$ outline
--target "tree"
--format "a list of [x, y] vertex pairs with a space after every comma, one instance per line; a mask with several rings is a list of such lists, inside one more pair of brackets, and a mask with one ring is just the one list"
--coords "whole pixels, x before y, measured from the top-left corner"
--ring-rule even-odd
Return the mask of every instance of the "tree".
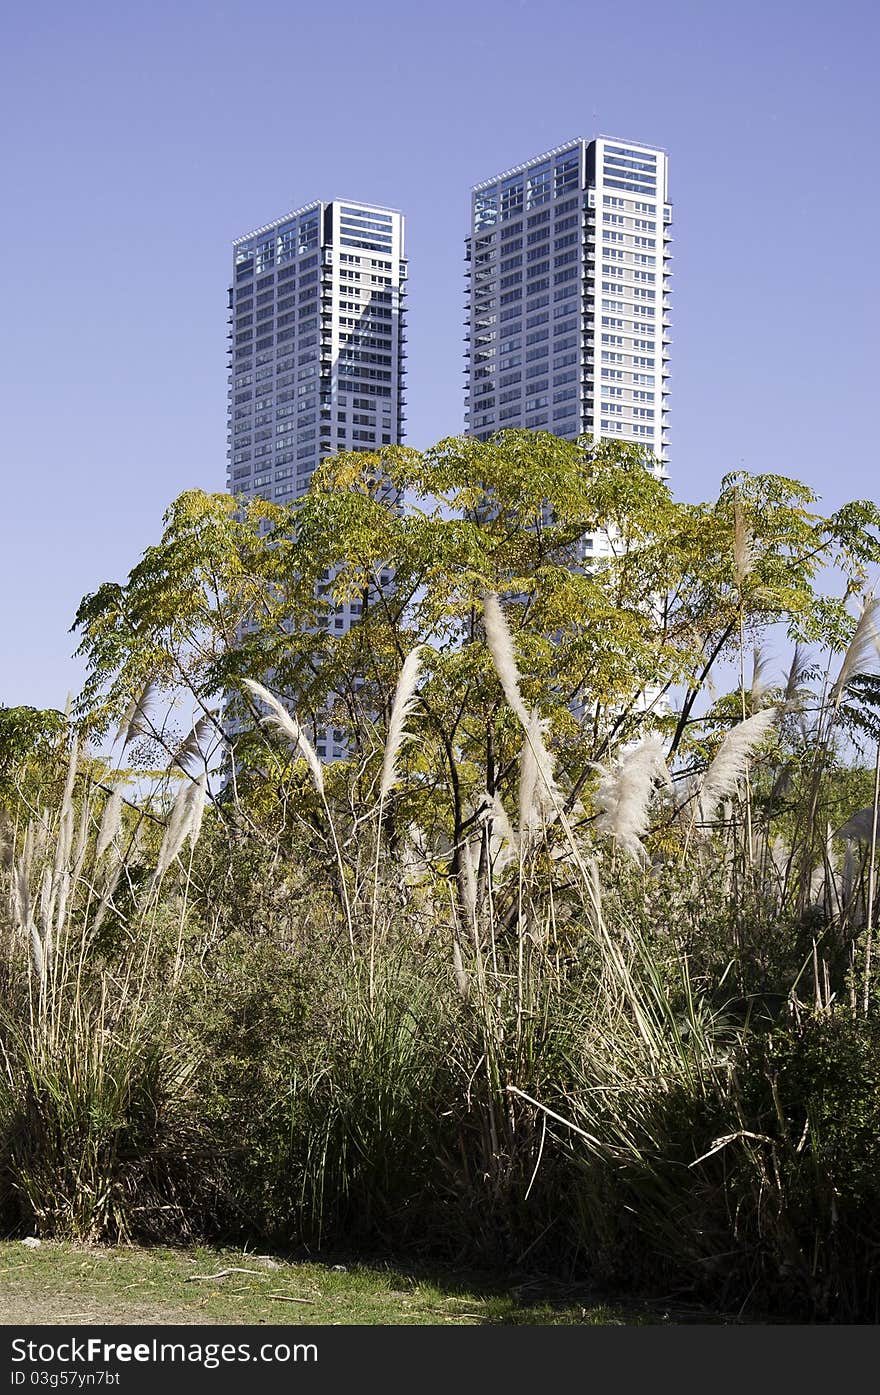
[[[189, 491], [171, 505], [161, 543], [147, 551], [124, 584], [107, 583], [81, 604], [75, 621], [89, 673], [77, 713], [98, 734], [120, 717], [148, 681], [221, 730], [215, 704], [225, 696], [232, 716], [248, 712], [241, 678], [267, 679], [314, 737], [327, 725], [344, 728], [350, 757], [344, 769], [363, 794], [376, 779], [395, 684], [405, 656], [417, 644], [426, 645], [412, 741], [405, 756], [408, 777], [386, 812], [390, 838], [415, 819], [458, 849], [479, 817], [485, 794], [513, 797], [523, 733], [504, 699], [483, 639], [482, 596], [489, 590], [505, 595], [527, 704], [547, 719], [561, 788], [571, 809], [598, 762], [648, 730], [662, 733], [671, 756], [687, 753], [706, 686], [717, 667], [780, 622], [793, 640], [808, 640], [830, 652], [844, 645], [853, 627], [845, 602], [864, 587], [866, 568], [880, 558], [880, 510], [858, 501], [827, 517], [815, 511], [816, 497], [805, 485], [779, 475], [728, 474], [715, 501], [694, 505], [676, 502], [640, 448], [613, 442], [568, 442], [546, 433], [511, 431], [485, 442], [449, 437], [423, 453], [401, 446], [325, 459], [305, 496], [287, 507]], [[334, 629], [335, 606], [356, 601], [361, 613], [346, 633]], [[587, 566], [588, 540], [599, 532], [610, 538], [609, 557]], [[820, 577], [829, 566], [845, 579], [843, 599], [820, 590]], [[236, 743], [236, 759], [246, 766], [258, 738], [245, 731]], [[388, 508], [389, 490], [408, 501], [405, 509]]]
[[38, 790], [45, 792], [58, 778], [63, 783], [64, 750], [69, 723], [64, 714], [53, 709], [41, 710], [29, 706], [7, 707], [0, 705], [0, 806], [12, 812], [22, 799], [35, 798]]

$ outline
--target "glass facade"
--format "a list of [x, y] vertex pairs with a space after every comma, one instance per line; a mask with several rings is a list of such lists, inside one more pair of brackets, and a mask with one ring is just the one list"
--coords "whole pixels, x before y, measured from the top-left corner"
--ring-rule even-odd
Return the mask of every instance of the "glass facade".
[[234, 243], [233, 281], [229, 291], [229, 404], [228, 479], [231, 492], [285, 500], [303, 492], [321, 457], [342, 449], [377, 449], [403, 440], [404, 420], [406, 262], [404, 252], [404, 220], [400, 213], [364, 205], [332, 203], [311, 205]]
[[[233, 494], [289, 502], [304, 492], [321, 458], [342, 450], [375, 451], [404, 440], [405, 306], [407, 278], [402, 214], [362, 204], [314, 203], [234, 242], [232, 280], [228, 293], [228, 488]], [[326, 727], [315, 734], [318, 753], [329, 760], [345, 754], [344, 733]], [[337, 606], [325, 621], [336, 632], [345, 632], [360, 609], [357, 602]]]
[[562, 146], [473, 189], [471, 231], [467, 241], [468, 311], [467, 431], [483, 439], [506, 427], [545, 429], [570, 439], [589, 432], [648, 446], [660, 461], [666, 461], [666, 429], [671, 211], [667, 191], [667, 158], [660, 149], [599, 138]]

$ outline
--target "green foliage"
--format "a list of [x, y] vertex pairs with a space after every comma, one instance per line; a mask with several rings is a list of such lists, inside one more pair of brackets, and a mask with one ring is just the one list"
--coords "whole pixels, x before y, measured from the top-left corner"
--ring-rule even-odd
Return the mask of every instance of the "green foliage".
[[34, 1039], [6, 1013], [0, 1021], [3, 1043], [0, 1077], [0, 1215], [6, 1228], [89, 1240], [186, 1234], [193, 1222], [192, 1199], [197, 1191], [186, 1174], [196, 1160], [188, 1108], [190, 1069], [170, 1051], [158, 1021], [111, 1024], [103, 1004], [57, 1023], [55, 1039]]
[[0, 808], [14, 809], [17, 799], [35, 788], [41, 788], [45, 791], [51, 780], [53, 769], [62, 757], [67, 731], [67, 720], [62, 713], [52, 710], [45, 711], [26, 706], [11, 708], [0, 705]]
[[[304, 497], [287, 507], [189, 491], [172, 504], [161, 543], [148, 551], [123, 585], [109, 583], [84, 600], [74, 621], [89, 675], [77, 708], [86, 730], [99, 734], [116, 722], [148, 681], [170, 702], [185, 699], [220, 737], [219, 700], [244, 723], [233, 752], [240, 771], [265, 761], [265, 742], [252, 736], [255, 713], [240, 679], [270, 680], [315, 744], [324, 727], [339, 729], [366, 790], [377, 772], [401, 661], [417, 644], [426, 646], [403, 788], [385, 816], [400, 834], [419, 809], [422, 820], [458, 846], [483, 788], [515, 799], [521, 733], [502, 696], [484, 641], [480, 600], [487, 589], [507, 594], [526, 703], [549, 721], [556, 765], [574, 802], [598, 761], [653, 729], [663, 733], [672, 756], [705, 751], [701, 741], [733, 719], [721, 707], [706, 729], [699, 709], [715, 672], [779, 624], [793, 637], [840, 649], [853, 631], [844, 600], [818, 587], [825, 567], [836, 565], [848, 599], [863, 587], [867, 565], [880, 559], [880, 510], [862, 501], [825, 518], [808, 487], [782, 476], [730, 474], [713, 503], [677, 503], [638, 448], [614, 442], [569, 442], [545, 433], [510, 431], [484, 444], [472, 438], [447, 438], [423, 453], [402, 447], [326, 458]], [[851, 730], [871, 712], [855, 688], [841, 718]], [[749, 574], [738, 582], [735, 555], [737, 518], [748, 540]], [[340, 634], [332, 618], [343, 601], [361, 606], [356, 622]], [[585, 567], [597, 533], [610, 539], [609, 555]], [[389, 499], [406, 497], [406, 510], [389, 508]]]
[[[170, 507], [163, 536], [121, 584], [108, 583], [83, 601], [75, 621], [89, 676], [76, 708], [80, 736], [97, 739], [119, 726], [120, 760], [165, 767], [123, 810], [114, 777], [72, 749], [57, 808], [39, 722], [9, 727], [16, 774], [37, 752], [41, 783], [0, 830], [0, 938], [6, 999], [0, 1091], [0, 1207], [48, 1233], [226, 1235], [290, 1245], [407, 1249], [506, 1267], [527, 1264], [820, 1318], [877, 1319], [877, 1291], [858, 1271], [876, 1262], [878, 1080], [876, 959], [877, 871], [864, 821], [875, 791], [857, 748], [877, 735], [878, 692], [869, 621], [850, 613], [880, 555], [880, 510], [861, 501], [823, 517], [809, 488], [782, 475], [729, 474], [711, 503], [678, 504], [636, 448], [513, 431], [486, 443], [450, 437], [424, 453], [398, 447], [326, 459], [305, 496], [289, 508], [188, 492]], [[391, 785], [377, 798], [402, 665], [418, 644], [421, 663]], [[746, 650], [780, 631], [813, 647], [796, 653], [787, 679], [747, 681]], [[228, 735], [234, 748], [201, 835], [199, 770]], [[269, 684], [297, 718], [266, 732], [242, 679]], [[300, 758], [325, 727], [342, 728], [348, 757], [321, 768]], [[347, 631], [333, 623], [342, 601], [361, 606]], [[175, 714], [185, 703], [195, 720], [186, 737]], [[738, 668], [731, 692], [711, 687]]]

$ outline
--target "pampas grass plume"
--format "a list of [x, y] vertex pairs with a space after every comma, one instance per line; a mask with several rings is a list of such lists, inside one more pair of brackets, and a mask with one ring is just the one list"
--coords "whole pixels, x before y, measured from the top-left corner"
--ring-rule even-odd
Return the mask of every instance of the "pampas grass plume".
[[256, 698], [271, 710], [261, 720], [264, 725], [274, 727], [287, 737], [291, 744], [299, 748], [308, 765], [316, 790], [323, 798], [324, 794], [324, 784], [323, 771], [320, 760], [297, 720], [287, 710], [262, 684], [250, 679], [243, 679], [245, 685]]
[[525, 729], [529, 729], [530, 718], [520, 690], [520, 677], [516, 662], [511, 632], [497, 595], [491, 591], [483, 596], [483, 614], [487, 641], [496, 671], [509, 706], [517, 716]]
[[537, 708], [528, 715], [521, 757], [519, 788], [519, 821], [521, 833], [526, 837], [537, 830], [556, 807], [559, 801], [554, 776], [554, 760], [544, 741], [549, 720], [541, 718]]
[[121, 827], [123, 798], [122, 793], [124, 786], [121, 782], [115, 785], [110, 796], [105, 805], [95, 850], [95, 863], [99, 862], [118, 835]]
[[737, 498], [734, 503], [734, 529], [733, 552], [734, 574], [737, 585], [740, 589], [754, 567], [754, 555], [751, 534], [745, 520], [740, 502]]
[[138, 735], [151, 733], [153, 729], [148, 710], [158, 690], [158, 682], [152, 678], [147, 680], [141, 692], [133, 697], [121, 720], [112, 744], [114, 747], [121, 739], [123, 751]]
[[490, 859], [496, 872], [500, 872], [514, 856], [517, 845], [516, 835], [506, 811], [497, 793], [487, 797], [491, 803], [486, 817], [491, 820], [492, 827], [489, 850]]
[[194, 849], [199, 837], [202, 825], [207, 794], [207, 773], [203, 771], [191, 787], [189, 793], [186, 838], [190, 841], [190, 846]]
[[190, 788], [182, 784], [174, 801], [163, 838], [155, 873], [155, 881], [161, 880], [170, 865], [178, 855], [186, 838], [190, 808]]
[[874, 598], [866, 601], [852, 638], [845, 655], [837, 678], [831, 691], [830, 699], [834, 708], [838, 707], [848, 682], [859, 673], [864, 672], [876, 658], [880, 643], [880, 633], [878, 633], [878, 620], [880, 620], [880, 598]]
[[42, 942], [38, 930], [32, 922], [30, 926], [30, 957], [32, 966], [39, 983], [44, 984], [46, 972], [46, 959]]
[[384, 752], [379, 792], [380, 805], [398, 780], [397, 760], [404, 743], [410, 737], [404, 727], [417, 701], [416, 689], [421, 663], [421, 646], [417, 646], [407, 656], [400, 673], [395, 691]]
[[611, 767], [603, 769], [596, 794], [596, 803], [601, 812], [595, 826], [598, 832], [613, 837], [619, 847], [641, 865], [646, 865], [648, 859], [641, 841], [649, 828], [648, 808], [656, 783], [670, 784], [670, 777], [664, 758], [662, 744], [658, 737], [646, 737], [634, 748], [622, 754]]
[[870, 842], [874, 828], [874, 808], [870, 806], [855, 813], [839, 828], [835, 831], [834, 836], [839, 839]]
[[749, 758], [753, 750], [765, 737], [776, 717], [776, 707], [770, 707], [740, 722], [725, 735], [714, 758], [705, 773], [700, 786], [698, 798], [698, 812], [701, 820], [708, 820], [722, 799], [735, 793], [746, 771]]

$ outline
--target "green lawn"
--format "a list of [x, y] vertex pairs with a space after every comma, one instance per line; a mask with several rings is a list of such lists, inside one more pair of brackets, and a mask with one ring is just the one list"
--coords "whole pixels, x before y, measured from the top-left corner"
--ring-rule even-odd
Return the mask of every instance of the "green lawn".
[[0, 1324], [203, 1324], [508, 1324], [566, 1324], [619, 1325], [670, 1320], [665, 1314], [646, 1315], [603, 1305], [561, 1287], [558, 1294], [525, 1285], [507, 1288], [489, 1276], [445, 1274], [435, 1268], [422, 1274], [384, 1266], [290, 1263], [262, 1254], [230, 1250], [105, 1247], [46, 1242], [34, 1250], [16, 1241], [0, 1243]]

